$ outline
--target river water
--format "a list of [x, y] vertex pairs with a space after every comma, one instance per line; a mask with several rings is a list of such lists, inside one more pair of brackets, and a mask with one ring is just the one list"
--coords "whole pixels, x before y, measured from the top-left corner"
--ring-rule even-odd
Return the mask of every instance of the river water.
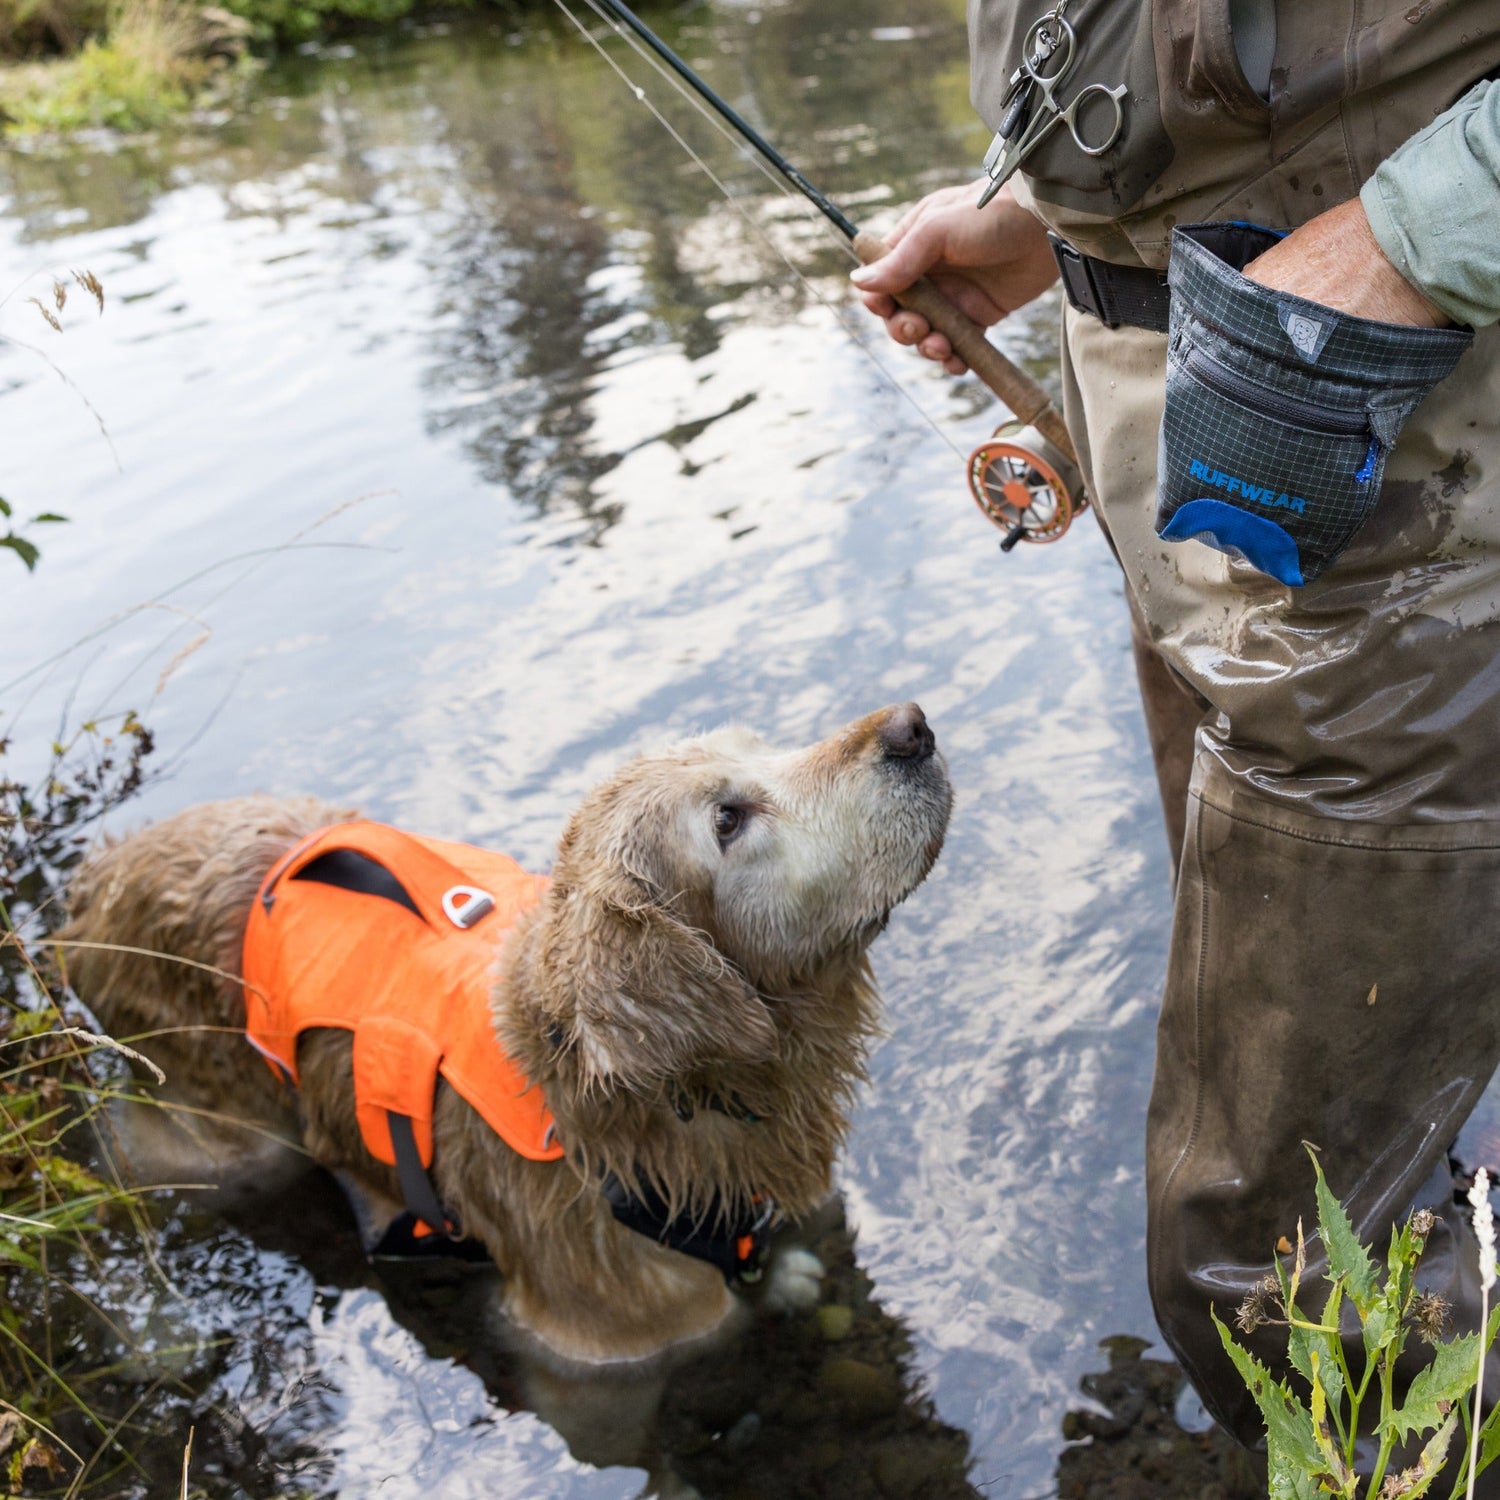
[[[13, 151], [0, 161], [0, 292], [32, 272], [88, 266], [106, 286], [102, 318], [76, 293], [54, 334], [19, 292], [0, 309], [0, 331], [45, 350], [103, 420], [29, 350], [0, 342], [1, 492], [20, 516], [59, 510], [34, 576], [0, 552], [0, 731], [25, 755], [87, 717], [134, 708], [156, 733], [161, 776], [116, 824], [255, 789], [316, 792], [438, 834], [501, 846], [538, 869], [581, 792], [632, 751], [732, 719], [799, 743], [885, 702], [918, 698], [948, 755], [958, 800], [946, 853], [874, 949], [889, 1018], [837, 1177], [843, 1225], [823, 1226], [833, 1298], [856, 1310], [851, 1339], [824, 1349], [814, 1328], [765, 1324], [732, 1361], [665, 1398], [658, 1480], [729, 1494], [1052, 1494], [1064, 1413], [1113, 1334], [1156, 1338], [1144, 1287], [1141, 1139], [1169, 914], [1167, 863], [1114, 566], [1094, 525], [1006, 557], [967, 497], [960, 456], [999, 419], [985, 392], [879, 344], [844, 294], [847, 259], [801, 202], [784, 199], [612, 39], [608, 50], [711, 162], [739, 203], [730, 205], [565, 20], [543, 9], [493, 11], [304, 51], [263, 75], [245, 107], [151, 139]], [[124, 1261], [112, 1293], [196, 1392], [202, 1485], [209, 1494], [629, 1496], [646, 1483], [640, 1463], [597, 1464], [534, 1413], [580, 1405], [510, 1359], [452, 1287], [410, 1292], [364, 1269], [334, 1197], [311, 1190], [229, 1222], [179, 1205], [161, 1230], [173, 1290]], [[962, 0], [717, 0], [650, 19], [853, 216], [875, 222], [926, 189], [969, 176], [987, 142], [967, 105]], [[1057, 307], [1049, 301], [997, 337], [1050, 379]], [[841, 1347], [900, 1388], [849, 1393], [827, 1366]]]

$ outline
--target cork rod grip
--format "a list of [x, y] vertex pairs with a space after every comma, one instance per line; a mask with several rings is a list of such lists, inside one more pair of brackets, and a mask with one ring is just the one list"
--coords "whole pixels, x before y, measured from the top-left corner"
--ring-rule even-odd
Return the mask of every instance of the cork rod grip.
[[[950, 340], [955, 352], [1021, 422], [1036, 427], [1075, 464], [1076, 454], [1065, 423], [1043, 388], [988, 341], [982, 328], [945, 297], [925, 276], [895, 297], [902, 306], [920, 315]], [[863, 230], [856, 235], [852, 244], [861, 262], [869, 264], [883, 257], [891, 248], [878, 236]]]

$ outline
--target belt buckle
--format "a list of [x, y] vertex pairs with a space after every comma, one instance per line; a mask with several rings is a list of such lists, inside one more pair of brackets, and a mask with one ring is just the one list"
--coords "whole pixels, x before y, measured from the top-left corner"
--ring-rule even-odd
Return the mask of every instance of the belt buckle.
[[1070, 306], [1095, 317], [1107, 327], [1113, 329], [1122, 326], [1111, 298], [1107, 298], [1095, 278], [1091, 258], [1082, 254], [1055, 233], [1049, 232], [1048, 237], [1061, 277], [1064, 292]]

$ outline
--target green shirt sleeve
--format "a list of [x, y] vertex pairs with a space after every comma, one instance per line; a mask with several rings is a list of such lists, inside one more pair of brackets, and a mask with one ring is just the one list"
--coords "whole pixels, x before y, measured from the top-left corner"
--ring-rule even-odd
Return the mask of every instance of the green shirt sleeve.
[[1378, 167], [1361, 191], [1361, 200], [1378, 244], [1401, 273], [1455, 322], [1480, 327], [1500, 320], [1500, 83], [1483, 81], [1423, 130], [1410, 138]]

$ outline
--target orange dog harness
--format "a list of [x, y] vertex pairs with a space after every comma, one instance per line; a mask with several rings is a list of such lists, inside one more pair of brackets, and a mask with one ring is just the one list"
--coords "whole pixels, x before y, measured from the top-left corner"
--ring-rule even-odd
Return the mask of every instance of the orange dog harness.
[[438, 1076], [447, 1080], [513, 1150], [534, 1161], [563, 1157], [542, 1091], [528, 1082], [496, 1042], [488, 1000], [490, 977], [499, 946], [521, 915], [539, 901], [547, 879], [526, 873], [507, 856], [452, 842], [416, 836], [370, 821], [354, 821], [322, 829], [295, 847], [268, 874], [251, 909], [243, 949], [247, 1037], [275, 1070], [297, 1084], [296, 1040], [307, 1029], [329, 1027], [352, 1031], [356, 1115], [364, 1144], [376, 1160], [398, 1167], [409, 1206], [430, 1222], [429, 1204], [413, 1203], [407, 1180], [413, 1158], [423, 1177], [433, 1158], [432, 1117]]
[[[488, 999], [496, 952], [520, 917], [537, 904], [548, 880], [525, 872], [509, 857], [360, 820], [321, 829], [290, 850], [267, 875], [252, 906], [242, 949], [247, 1037], [280, 1076], [297, 1086], [297, 1038], [314, 1027], [352, 1032], [355, 1109], [363, 1143], [376, 1160], [395, 1167], [412, 1223], [393, 1225], [374, 1254], [423, 1252], [461, 1238], [461, 1227], [440, 1202], [427, 1172], [433, 1160], [433, 1110], [438, 1078], [443, 1077], [512, 1149], [532, 1161], [553, 1161], [564, 1157], [545, 1098], [497, 1045]], [[751, 1213], [725, 1222], [671, 1209], [657, 1191], [608, 1176], [599, 1184], [615, 1220], [667, 1247], [716, 1265], [731, 1284], [759, 1277], [776, 1217], [774, 1202], [759, 1195]]]

